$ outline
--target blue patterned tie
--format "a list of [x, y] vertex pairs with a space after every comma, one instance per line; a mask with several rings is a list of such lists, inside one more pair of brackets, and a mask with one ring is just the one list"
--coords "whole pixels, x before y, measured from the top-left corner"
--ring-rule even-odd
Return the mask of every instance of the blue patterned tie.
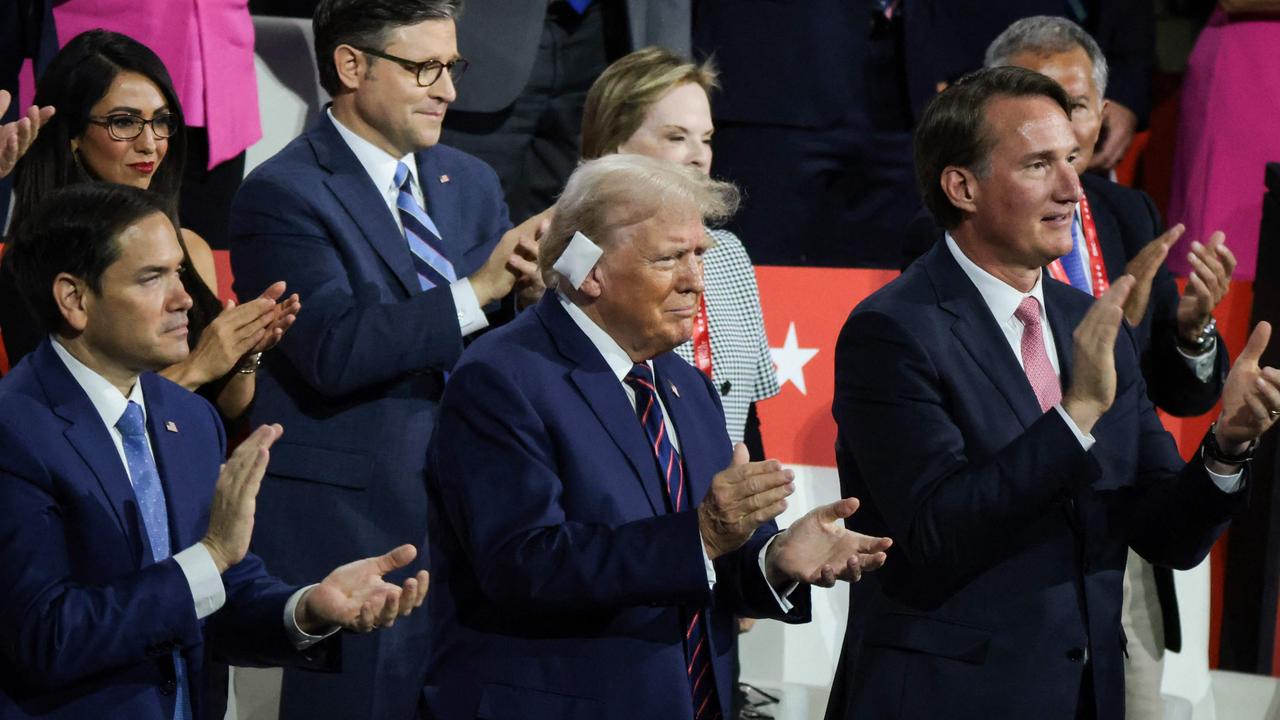
[[[692, 505], [685, 491], [683, 463], [666, 432], [662, 410], [657, 400], [654, 377], [647, 363], [636, 363], [624, 380], [636, 392], [636, 412], [648, 438], [663, 480], [664, 494], [669, 512], [679, 512]], [[686, 669], [691, 688], [695, 720], [717, 720], [721, 717], [703, 612], [699, 608], [688, 617], [685, 632]]]
[[1072, 250], [1061, 258], [1061, 264], [1068, 277], [1070, 286], [1087, 293], [1091, 291], [1089, 280], [1081, 263], [1081, 250], [1083, 246], [1082, 229], [1079, 212], [1073, 218], [1071, 227], [1072, 245]]
[[[158, 473], [148, 442], [144, 417], [142, 409], [137, 403], [130, 401], [116, 425], [121, 434], [130, 477], [151, 547], [154, 561], [159, 562], [170, 556], [170, 539], [166, 502]], [[178, 649], [173, 651], [177, 697], [175, 703], [174, 720], [188, 720], [192, 717], [185, 661]]]
[[584, 14], [587, 8], [592, 4], [593, 0], [566, 0], [568, 5], [572, 8], [579, 14]]
[[412, 192], [412, 178], [406, 164], [400, 161], [397, 165], [394, 181], [398, 189], [397, 206], [421, 288], [425, 290], [455, 282], [457, 278], [453, 265], [443, 252], [441, 235], [436, 225], [417, 201]]

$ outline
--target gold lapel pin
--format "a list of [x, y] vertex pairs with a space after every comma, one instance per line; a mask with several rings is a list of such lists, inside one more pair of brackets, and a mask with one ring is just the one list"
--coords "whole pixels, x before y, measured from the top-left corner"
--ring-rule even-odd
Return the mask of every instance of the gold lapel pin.
[[170, 432], [174, 433], [178, 433], [178, 427], [176, 423], [171, 420], [165, 421], [165, 429]]

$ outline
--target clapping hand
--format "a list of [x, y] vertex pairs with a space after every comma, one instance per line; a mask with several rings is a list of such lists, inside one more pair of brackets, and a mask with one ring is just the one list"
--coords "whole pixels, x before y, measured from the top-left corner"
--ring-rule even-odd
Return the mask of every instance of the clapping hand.
[[1210, 318], [1215, 308], [1227, 293], [1232, 274], [1236, 266], [1236, 259], [1225, 243], [1225, 235], [1219, 230], [1210, 236], [1208, 243], [1192, 242], [1188, 259], [1192, 267], [1186, 287], [1177, 307], [1178, 336], [1184, 342], [1193, 346]]
[[1270, 367], [1260, 367], [1259, 361], [1269, 341], [1271, 330], [1270, 323], [1260, 322], [1254, 329], [1245, 347], [1230, 370], [1222, 395], [1222, 409], [1215, 430], [1220, 449], [1229, 454], [1239, 454], [1250, 443], [1273, 426], [1280, 415], [1280, 370]]
[[887, 549], [893, 544], [890, 538], [868, 536], [846, 529], [844, 520], [855, 513], [860, 503], [856, 498], [846, 498], [811, 510], [773, 540], [766, 554], [766, 574], [771, 587], [781, 588], [791, 582], [801, 582], [831, 588], [837, 580], [857, 582], [864, 572], [876, 570], [885, 563]]
[[[53, 117], [55, 110], [51, 105], [40, 109], [33, 105], [22, 118], [0, 125], [0, 178], [7, 176], [14, 168], [19, 160], [31, 146], [38, 134], [41, 127]], [[8, 91], [0, 90], [0, 116], [4, 115], [12, 101], [12, 96]]]
[[401, 586], [386, 582], [382, 576], [407, 565], [417, 556], [415, 546], [405, 544], [381, 556], [358, 560], [336, 568], [320, 583], [307, 592], [297, 606], [295, 618], [300, 629], [310, 634], [321, 634], [326, 628], [338, 627], [357, 632], [364, 632], [392, 626], [397, 618], [406, 616], [421, 605], [427, 593], [429, 578], [425, 570], [405, 580]]

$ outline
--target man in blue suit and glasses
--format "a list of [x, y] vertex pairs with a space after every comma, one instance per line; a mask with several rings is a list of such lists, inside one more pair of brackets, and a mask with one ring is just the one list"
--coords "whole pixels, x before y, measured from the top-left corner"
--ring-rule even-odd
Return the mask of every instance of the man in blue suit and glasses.
[[209, 660], [254, 664], [333, 664], [333, 642], [321, 642], [340, 628], [364, 631], [391, 624], [420, 604], [427, 588], [425, 572], [406, 580], [400, 588], [381, 577], [410, 563], [416, 552], [411, 544], [337, 568], [316, 585], [299, 588], [268, 575], [261, 561], [247, 550], [254, 527], [254, 500], [280, 426], [261, 426], [225, 461], [226, 440], [218, 414], [208, 402], [153, 373], [182, 359], [188, 351], [186, 314], [192, 303], [177, 275], [184, 256], [175, 227], [154, 195], [122, 186], [87, 183], [52, 195], [19, 229], [4, 259], [50, 336], [0, 383], [0, 628], [0, 718], [124, 718], [182, 720], [207, 718], [204, 672]]

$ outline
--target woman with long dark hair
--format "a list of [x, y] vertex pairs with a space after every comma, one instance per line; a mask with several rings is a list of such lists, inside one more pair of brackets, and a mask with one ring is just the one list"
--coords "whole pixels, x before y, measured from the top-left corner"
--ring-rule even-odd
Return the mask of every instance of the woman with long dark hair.
[[[135, 186], [159, 194], [176, 223], [178, 193], [183, 171], [185, 148], [181, 107], [164, 64], [150, 49], [125, 35], [95, 29], [75, 37], [54, 57], [37, 86], [36, 105], [57, 107], [57, 113], [45, 126], [15, 169], [15, 201], [11, 227], [16, 228], [41, 199], [57, 188], [80, 182], [105, 181]], [[257, 299], [240, 306], [218, 302], [216, 270], [208, 243], [185, 228], [180, 234], [186, 256], [183, 282], [194, 303], [189, 313], [191, 353], [185, 361], [165, 369], [161, 374], [212, 399], [226, 418], [237, 418], [247, 407], [255, 392], [253, 375], [260, 353], [273, 346], [292, 323], [300, 306], [296, 294], [279, 303], [285, 283], [274, 284]], [[7, 272], [0, 272], [0, 328], [10, 363], [16, 363], [43, 339], [37, 323], [17, 296]]]

